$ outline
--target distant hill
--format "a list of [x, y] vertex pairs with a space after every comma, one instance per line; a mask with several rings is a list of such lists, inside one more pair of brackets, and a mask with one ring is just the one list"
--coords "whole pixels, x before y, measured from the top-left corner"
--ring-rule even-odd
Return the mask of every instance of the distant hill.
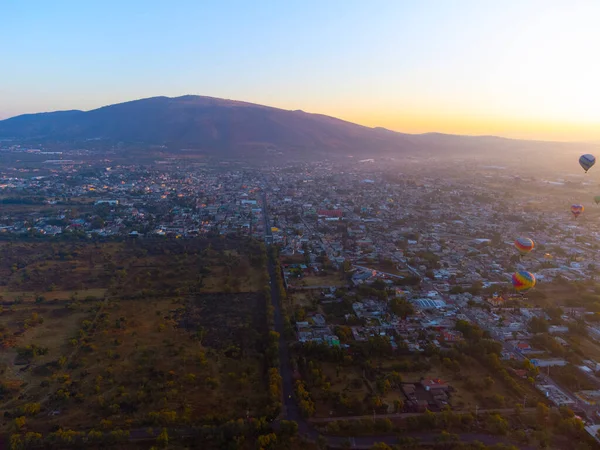
[[418, 154], [451, 155], [487, 152], [521, 151], [525, 148], [546, 148], [548, 144], [489, 137], [475, 137], [448, 135], [433, 133], [414, 135], [399, 133], [382, 128], [369, 128], [324, 115], [307, 113], [299, 110], [291, 111], [238, 101], [189, 95], [175, 98], [156, 97], [107, 106], [86, 112], [77, 110], [23, 115], [0, 121], [0, 139], [12, 139], [36, 141], [73, 142], [95, 139], [117, 142], [167, 145], [171, 149], [192, 148], [221, 155], [256, 154], [256, 150], [271, 150], [307, 156], [323, 154], [345, 156]]

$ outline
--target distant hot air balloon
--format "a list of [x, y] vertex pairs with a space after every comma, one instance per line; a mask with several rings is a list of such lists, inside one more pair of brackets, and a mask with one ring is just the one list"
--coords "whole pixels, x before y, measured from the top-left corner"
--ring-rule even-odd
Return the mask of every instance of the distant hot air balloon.
[[584, 206], [580, 204], [573, 204], [571, 207], [571, 211], [575, 218], [577, 218], [584, 210]]
[[546, 260], [550, 260], [554, 258], [553, 257], [550, 253], [545, 253], [544, 257]]
[[596, 196], [595, 195], [594, 200], [597, 205], [600, 204], [600, 196]]
[[533, 250], [534, 246], [534, 241], [528, 238], [519, 237], [514, 243], [514, 244], [517, 249], [521, 254], [522, 255], [524, 255], [528, 253]]
[[529, 272], [525, 271], [520, 271], [512, 274], [512, 283], [515, 289], [519, 293], [524, 293], [533, 288], [536, 284], [536, 280], [533, 274]]
[[596, 159], [593, 155], [589, 154], [584, 154], [579, 158], [579, 162], [582, 167], [586, 173], [595, 163]]

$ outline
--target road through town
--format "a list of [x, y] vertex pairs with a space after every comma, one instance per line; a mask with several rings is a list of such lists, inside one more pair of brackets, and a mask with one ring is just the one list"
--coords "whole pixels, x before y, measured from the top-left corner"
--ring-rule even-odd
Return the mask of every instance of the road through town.
[[[284, 319], [281, 305], [279, 289], [277, 285], [274, 261], [269, 256], [268, 263], [268, 270], [271, 282], [271, 295], [274, 312], [274, 323], [275, 329], [279, 334], [279, 361], [282, 380], [283, 410], [280, 419], [297, 421], [299, 434], [308, 440], [317, 441], [320, 433], [313, 427], [311, 422], [353, 419], [346, 417], [329, 418], [322, 420], [318, 419], [308, 422], [301, 414], [294, 397], [294, 385], [292, 369], [288, 347], [284, 337]], [[388, 434], [387, 435], [346, 437], [332, 436], [324, 436], [330, 448], [346, 448], [349, 441], [351, 448], [367, 449], [379, 442], [384, 442], [390, 445], [398, 444], [398, 435]], [[508, 442], [504, 437], [472, 433], [458, 435], [460, 439], [465, 442], [479, 441], [487, 445]], [[263, 218], [265, 229], [265, 242], [269, 245], [272, 241], [272, 235], [266, 194], [263, 190], [262, 199]], [[403, 436], [416, 438], [423, 443], [434, 443], [438, 434], [429, 432], [409, 433]], [[394, 418], [395, 415], [380, 416], [380, 418]]]

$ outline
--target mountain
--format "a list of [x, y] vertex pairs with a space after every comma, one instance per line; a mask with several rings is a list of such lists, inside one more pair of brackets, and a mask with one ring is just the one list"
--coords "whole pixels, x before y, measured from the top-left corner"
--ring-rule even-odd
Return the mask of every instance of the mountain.
[[76, 110], [23, 115], [0, 121], [0, 139], [29, 140], [33, 142], [78, 142], [91, 139], [140, 144], [165, 145], [170, 149], [193, 149], [223, 156], [246, 154], [254, 155], [258, 151], [273, 150], [295, 155], [301, 154], [308, 157], [320, 154], [346, 156], [416, 154], [447, 155], [468, 154], [474, 152], [514, 152], [546, 148], [548, 144], [491, 137], [456, 136], [436, 133], [413, 135], [394, 132], [383, 128], [371, 128], [323, 115], [281, 109], [244, 102], [200, 96], [189, 95], [175, 98], [156, 97], [107, 106], [86, 112]]
[[205, 149], [233, 151], [246, 148], [309, 149], [352, 151], [367, 147], [373, 147], [379, 150], [394, 148], [396, 135], [322, 115], [291, 111], [243, 102], [198, 96], [184, 96], [179, 98], [158, 97], [133, 101], [104, 107], [89, 111], [68, 111], [23, 115], [0, 121], [0, 138], [4, 138], [67, 141], [93, 139], [185, 146]]

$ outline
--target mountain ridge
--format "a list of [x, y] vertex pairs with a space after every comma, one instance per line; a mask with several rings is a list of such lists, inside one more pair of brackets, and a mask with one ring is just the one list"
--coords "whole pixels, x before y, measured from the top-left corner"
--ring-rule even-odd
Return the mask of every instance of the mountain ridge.
[[247, 102], [206, 96], [185, 95], [178, 97], [157, 96], [108, 105], [87, 111], [71, 110], [26, 114], [0, 120], [0, 139], [15, 139], [21, 141], [75, 142], [96, 139], [107, 141], [165, 145], [171, 148], [193, 148], [223, 156], [241, 154], [261, 150], [313, 154], [336, 154], [342, 156], [416, 154], [458, 154], [481, 151], [482, 147], [489, 151], [516, 151], [519, 147], [540, 148], [548, 144], [561, 147], [565, 144], [540, 141], [527, 141], [494, 136], [468, 136], [438, 133], [407, 134], [380, 127], [369, 127], [326, 115], [310, 113], [299, 110], [289, 110]]

